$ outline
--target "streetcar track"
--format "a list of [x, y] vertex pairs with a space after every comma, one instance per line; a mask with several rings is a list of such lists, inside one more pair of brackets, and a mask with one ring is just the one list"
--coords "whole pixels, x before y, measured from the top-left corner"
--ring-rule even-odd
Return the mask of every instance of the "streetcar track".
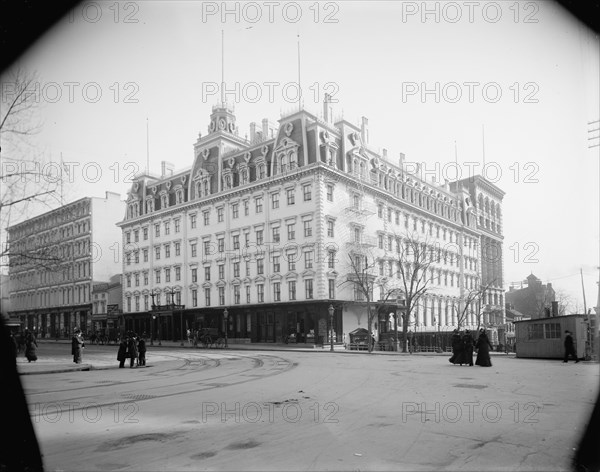
[[[137, 394], [126, 391], [121, 393], [109, 392], [115, 396], [114, 400], [101, 402], [94, 402], [95, 407], [109, 407], [119, 404], [128, 404], [133, 400], [139, 402], [186, 395], [224, 387], [234, 386], [254, 381], [260, 378], [266, 378], [281, 374], [295, 368], [298, 364], [276, 356], [264, 355], [258, 357], [242, 355], [238, 359], [252, 361], [252, 366], [243, 370], [207, 378], [180, 383], [176, 385], [178, 389], [183, 385], [189, 385], [193, 384], [200, 385], [200, 388], [194, 388], [159, 394], [148, 393], [153, 390], [169, 388], [165, 385], [144, 389], [145, 394]], [[139, 385], [140, 381], [149, 381], [153, 379], [135, 379], [135, 380], [110, 383], [104, 383], [100, 386], [96, 385], [71, 389], [56, 390], [48, 392], [33, 393], [26, 396], [30, 397], [76, 390], [95, 389], [114, 386], [126, 386], [133, 384]], [[273, 366], [268, 368], [263, 374], [256, 374], [248, 375], [248, 372], [265, 366], [264, 357], [273, 362]], [[98, 397], [98, 392], [93, 395], [87, 395], [61, 400], [61, 401], [76, 404], [81, 400]], [[214, 362], [213, 366], [206, 365], [206, 369], [221, 366], [220, 360], [212, 358], [201, 358], [203, 362]], [[218, 382], [222, 377], [240, 376], [243, 378], [230, 382]], [[168, 371], [172, 373], [194, 362], [185, 362], [183, 367]], [[71, 408], [74, 410], [80, 410], [86, 408], [86, 404]], [[190, 370], [189, 373], [197, 373], [199, 370]], [[178, 359], [189, 360], [174, 356], [167, 356]]]

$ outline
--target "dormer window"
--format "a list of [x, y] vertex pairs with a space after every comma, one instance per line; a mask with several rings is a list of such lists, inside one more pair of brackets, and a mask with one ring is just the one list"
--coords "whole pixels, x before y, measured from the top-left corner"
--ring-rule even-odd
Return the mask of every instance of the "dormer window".
[[240, 179], [241, 185], [244, 185], [248, 183], [249, 179], [248, 173], [248, 169], [246, 168], [245, 168], [240, 171]]

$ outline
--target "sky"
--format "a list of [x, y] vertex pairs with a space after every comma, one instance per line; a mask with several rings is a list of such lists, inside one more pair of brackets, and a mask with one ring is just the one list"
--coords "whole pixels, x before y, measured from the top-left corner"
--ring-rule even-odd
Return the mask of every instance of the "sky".
[[[407, 163], [420, 163], [429, 181], [482, 174], [503, 190], [505, 285], [523, 280], [531, 273], [572, 297], [572, 307], [583, 311], [582, 274], [588, 308], [596, 305], [600, 239], [599, 148], [595, 121], [600, 120], [599, 37], [552, 1], [492, 2], [423, 2], [381, 1], [298, 2], [100, 1], [81, 3], [22, 56], [17, 65], [37, 75], [35, 97], [40, 128], [27, 147], [3, 150], [3, 155], [35, 160], [49, 168], [61, 159], [72, 168], [62, 192], [64, 201], [116, 191], [125, 198], [135, 171], [143, 171], [149, 159], [151, 172], [158, 173], [163, 159], [182, 169], [192, 166], [194, 141], [207, 132], [211, 108], [219, 100], [223, 70], [228, 102], [234, 103], [240, 136], [249, 134], [249, 124], [267, 118], [275, 124], [282, 114], [299, 108], [296, 96], [299, 82], [305, 108], [320, 116], [325, 92], [334, 96], [334, 116], [359, 124], [363, 115], [369, 119], [369, 143], [376, 148], [385, 148], [392, 163], [404, 152]], [[30, 209], [13, 217], [11, 224], [49, 209]], [[9, 70], [3, 76], [3, 107], [11, 77]]]

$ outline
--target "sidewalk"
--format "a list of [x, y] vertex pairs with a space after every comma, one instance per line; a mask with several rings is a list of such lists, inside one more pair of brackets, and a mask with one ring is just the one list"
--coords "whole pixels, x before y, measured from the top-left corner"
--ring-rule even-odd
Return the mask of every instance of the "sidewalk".
[[[330, 352], [330, 345], [295, 344], [275, 343], [241, 343], [229, 342], [227, 349], [231, 351], [236, 350], [263, 351], [292, 351], [315, 352]], [[164, 348], [175, 349], [192, 349], [210, 352], [222, 350], [216, 347], [204, 348], [199, 346], [195, 348], [186, 341], [182, 346], [181, 341], [161, 340], [160, 345], [156, 340], [152, 345], [148, 340], [146, 343], [148, 349], [160, 349]], [[371, 354], [384, 355], [411, 355], [434, 356], [451, 356], [452, 352], [420, 352], [406, 353], [391, 351], [372, 350]], [[368, 354], [368, 350], [349, 350], [342, 344], [334, 344], [334, 352], [338, 353], [353, 354]], [[52, 344], [70, 344], [71, 340], [63, 339], [58, 340], [50, 339], [42, 339], [37, 342]], [[508, 354], [504, 352], [491, 351], [489, 355], [506, 357], [515, 355], [514, 351]], [[118, 344], [108, 344], [111, 346], [118, 347]]]
[[[86, 356], [84, 351], [82, 364], [75, 364], [65, 349], [65, 355], [56, 356], [38, 356], [38, 360], [30, 363], [20, 354], [17, 360], [18, 371], [22, 375], [46, 374], [76, 371], [83, 371], [118, 368], [116, 357], [116, 351], [118, 345], [110, 344], [115, 350], [114, 356]], [[191, 349], [196, 352], [217, 353], [241, 351], [252, 351], [256, 352], [265, 351], [330, 353], [330, 345], [318, 346], [299, 344], [267, 343], [230, 343], [226, 349], [194, 347], [186, 342], [182, 347], [181, 342], [166, 340], [159, 345], [155, 340], [153, 345], [147, 342], [147, 348], [152, 357], [152, 362], [162, 362], [173, 359], [171, 357], [161, 356], [158, 352], [164, 349]], [[334, 352], [338, 354], [359, 355], [408, 356], [433, 356], [450, 357], [451, 353], [446, 352], [440, 353], [432, 352], [406, 353], [390, 351], [374, 351], [370, 354], [365, 350], [346, 350], [344, 345], [334, 345]], [[52, 339], [40, 339], [37, 344], [59, 344], [70, 345], [71, 341], [67, 339], [56, 340]], [[508, 355], [503, 352], [491, 352], [491, 356], [515, 357], [514, 352]]]

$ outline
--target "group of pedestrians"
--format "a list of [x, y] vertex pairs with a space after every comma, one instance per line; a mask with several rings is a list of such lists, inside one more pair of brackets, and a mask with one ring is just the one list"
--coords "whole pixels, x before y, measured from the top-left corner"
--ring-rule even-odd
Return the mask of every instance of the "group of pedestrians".
[[481, 328], [479, 331], [479, 335], [476, 341], [470, 331], [466, 330], [462, 333], [457, 329], [454, 330], [451, 341], [453, 354], [448, 361], [454, 364], [474, 366], [473, 359], [474, 349], [477, 353], [475, 364], [484, 367], [492, 367], [490, 356], [490, 352], [492, 347], [485, 329]]
[[117, 358], [119, 362], [119, 368], [124, 368], [126, 359], [130, 359], [130, 368], [137, 367], [141, 367], [146, 365], [146, 345], [144, 337], [139, 337], [136, 333], [129, 331], [126, 335], [121, 338]]

